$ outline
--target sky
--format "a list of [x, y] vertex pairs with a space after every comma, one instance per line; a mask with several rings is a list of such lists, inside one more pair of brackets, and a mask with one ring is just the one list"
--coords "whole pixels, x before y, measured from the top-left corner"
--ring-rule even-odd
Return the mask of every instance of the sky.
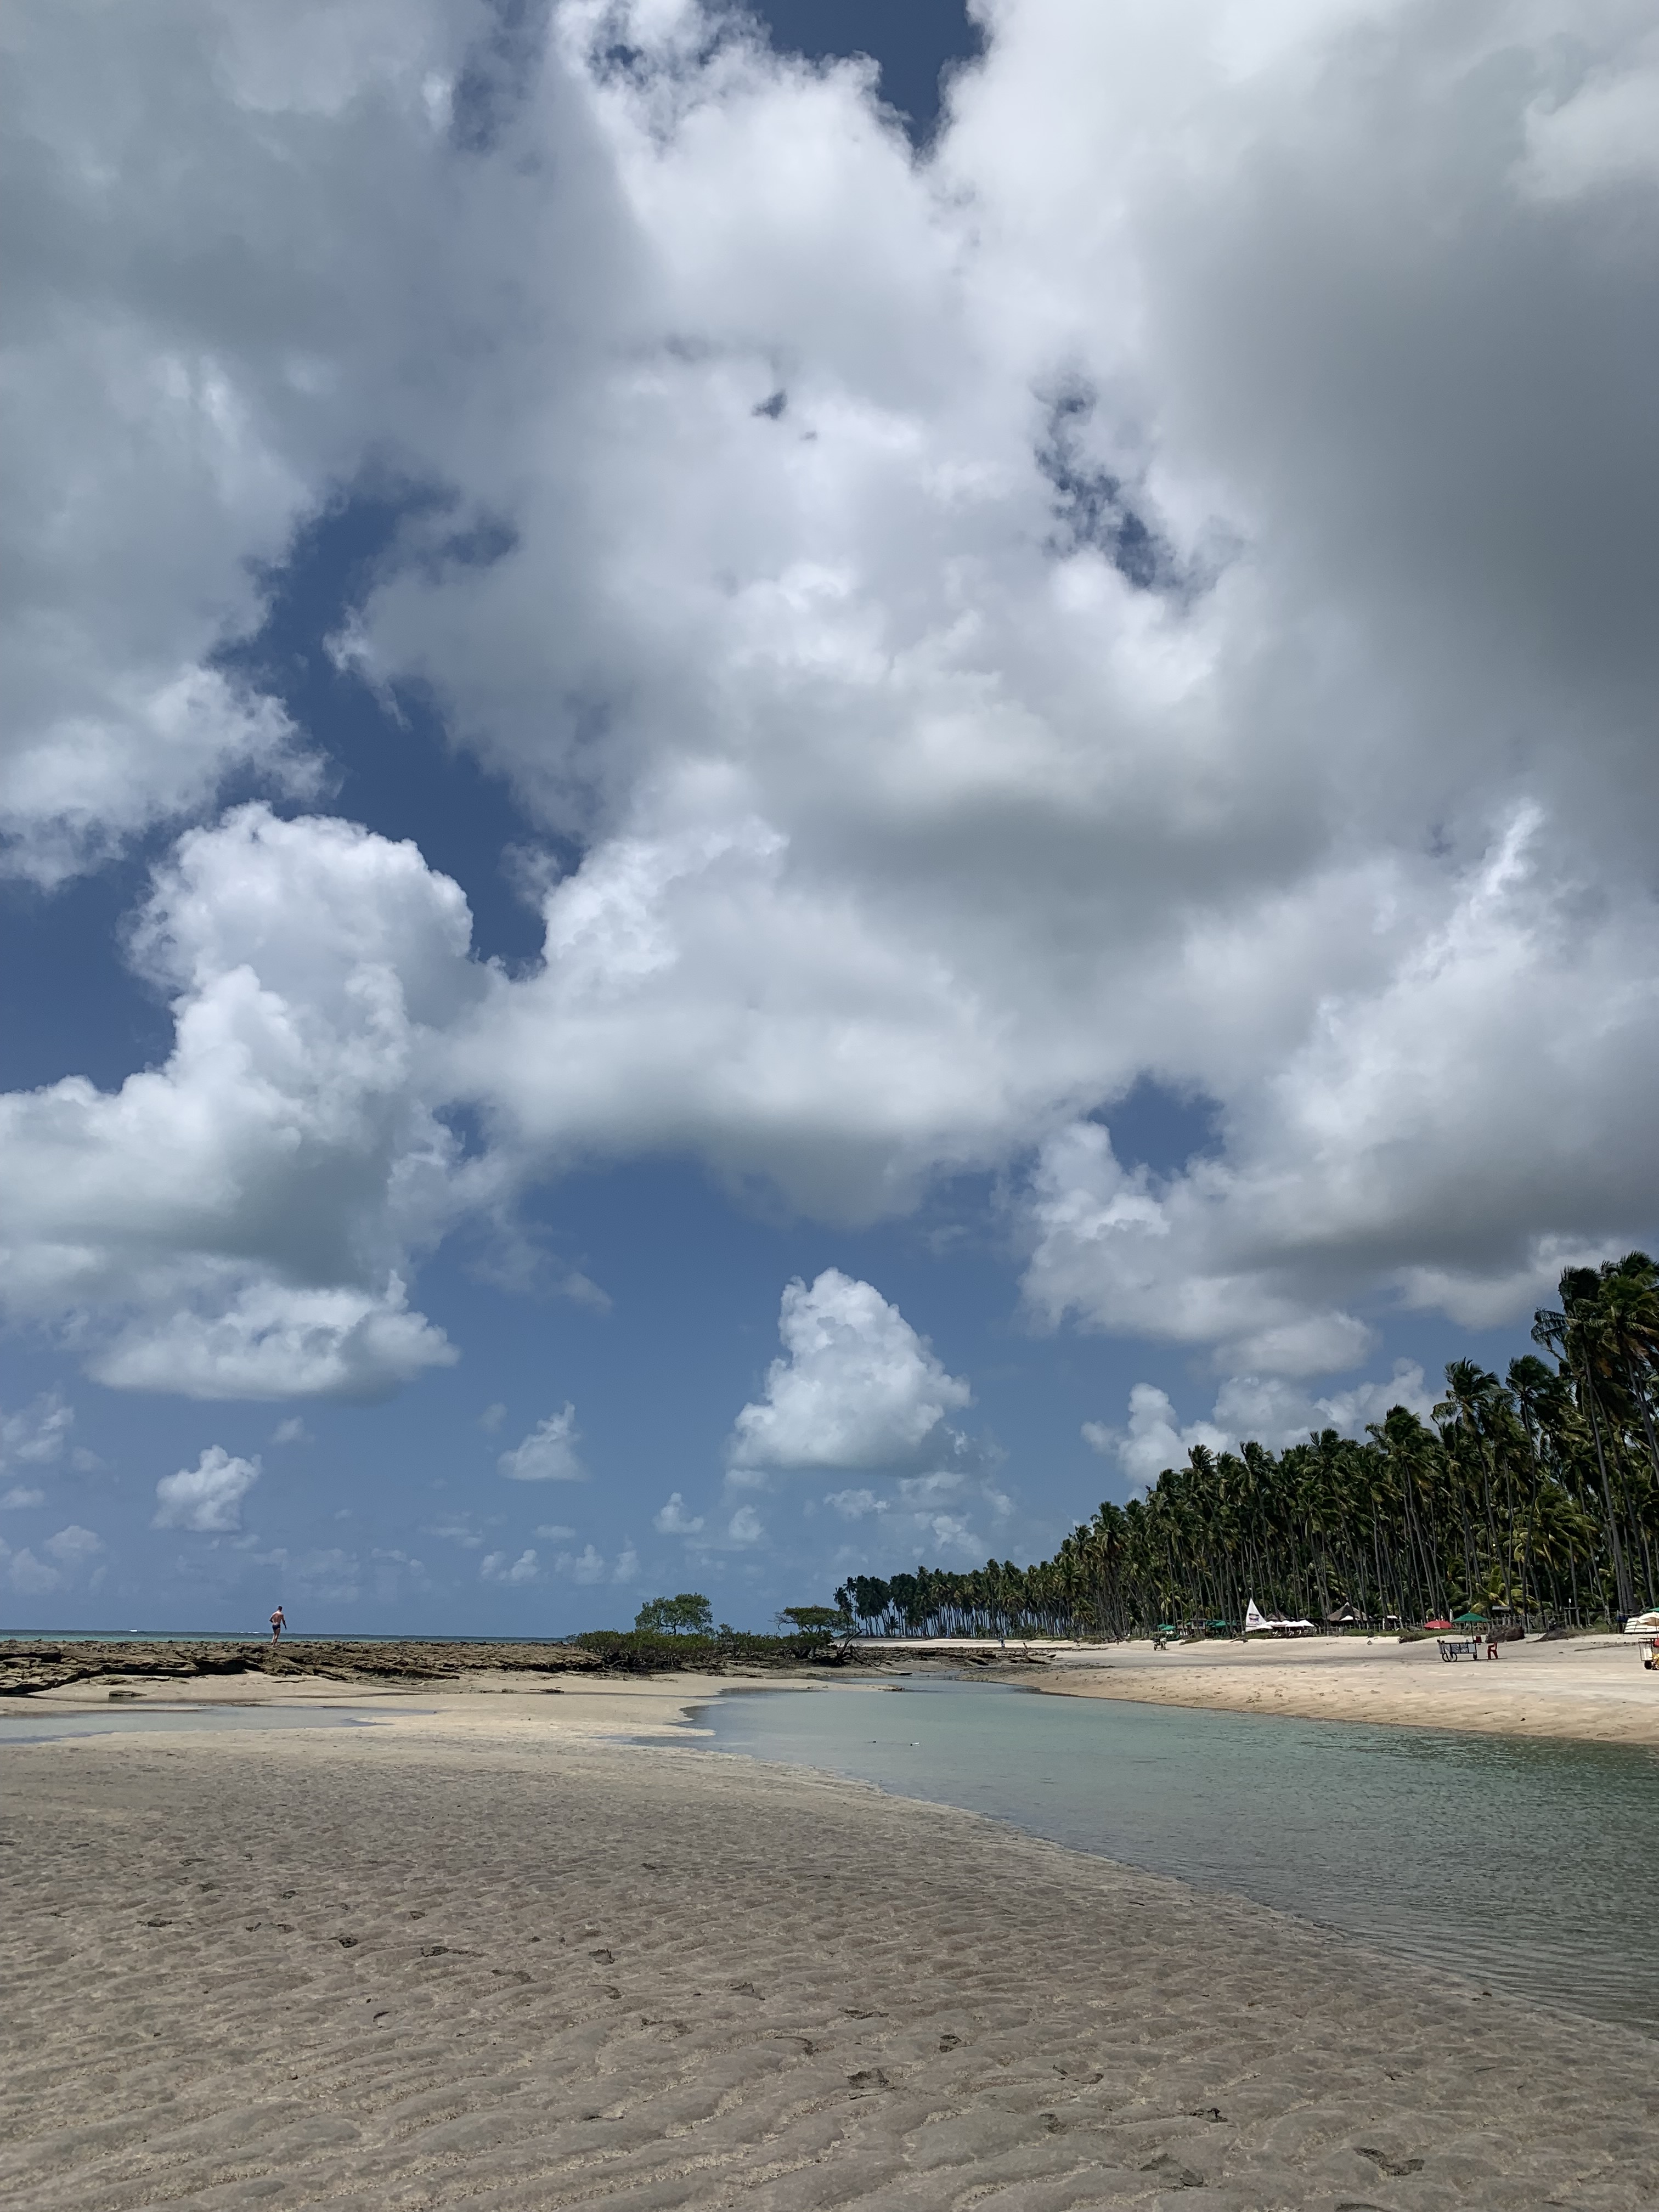
[[279, 1601], [296, 1630], [550, 1635], [628, 1623], [646, 1597], [690, 1588], [747, 1628], [858, 1573], [1035, 1557], [1188, 1450], [1429, 1409], [1448, 1358], [1506, 1363], [1564, 1267], [1659, 1238], [1659, 867], [1656, 820], [1659, 52], [1651, 7], [1610, 0], [779, 0], [767, 15], [674, 0], [21, 1], [5, 17], [6, 479], [0, 805], [0, 1628], [257, 1628]]

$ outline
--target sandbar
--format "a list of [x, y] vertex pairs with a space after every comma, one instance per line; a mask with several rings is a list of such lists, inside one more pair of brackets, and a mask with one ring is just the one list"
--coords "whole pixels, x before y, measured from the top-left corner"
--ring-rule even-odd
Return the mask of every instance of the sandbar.
[[1084, 2205], [1182, 2212], [1533, 2212], [1545, 2205], [1626, 2212], [1653, 2205], [1659, 2141], [1653, 2040], [1626, 2029], [1555, 2014], [1390, 1960], [1271, 1911], [1063, 1850], [955, 1809], [891, 1799], [862, 1784], [702, 1750], [668, 1732], [708, 1683], [655, 1680], [565, 1692], [393, 1692], [370, 1702], [378, 1727], [94, 1738], [0, 1753], [0, 1952], [8, 1989], [0, 2091], [0, 2193], [33, 2212], [131, 2212], [147, 2207], [531, 2208], [728, 2207], [1056, 2212]]

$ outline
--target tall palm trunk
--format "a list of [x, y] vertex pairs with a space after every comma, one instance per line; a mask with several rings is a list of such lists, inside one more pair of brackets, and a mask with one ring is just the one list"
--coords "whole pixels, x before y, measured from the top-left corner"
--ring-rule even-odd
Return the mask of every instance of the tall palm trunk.
[[1626, 1616], [1635, 1610], [1633, 1591], [1622, 1546], [1620, 1540], [1612, 1489], [1603, 1444], [1597, 1399], [1588, 1350], [1584, 1355], [1584, 1386], [1606, 1516], [1606, 1526], [1614, 1579], [1617, 1608]]

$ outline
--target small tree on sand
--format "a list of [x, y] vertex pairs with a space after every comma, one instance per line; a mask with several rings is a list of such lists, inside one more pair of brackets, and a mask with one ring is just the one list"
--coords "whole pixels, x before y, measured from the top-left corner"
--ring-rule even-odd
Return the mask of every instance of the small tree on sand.
[[684, 1593], [653, 1599], [642, 1606], [635, 1618], [636, 1632], [662, 1634], [712, 1635], [714, 1629], [712, 1609], [708, 1597], [697, 1593]]
[[851, 1625], [845, 1616], [836, 1608], [819, 1606], [799, 1606], [782, 1609], [776, 1617], [778, 1624], [786, 1632], [792, 1632], [810, 1637], [816, 1640], [825, 1638], [848, 1628]]

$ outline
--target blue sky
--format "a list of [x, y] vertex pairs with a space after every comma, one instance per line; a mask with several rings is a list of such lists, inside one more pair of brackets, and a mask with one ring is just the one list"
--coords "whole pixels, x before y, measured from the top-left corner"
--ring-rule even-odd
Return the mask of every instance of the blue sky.
[[1656, 949], [1647, 507], [1658, 474], [1641, 362], [1654, 330], [1650, 160], [1619, 118], [1648, 82], [1632, 33], [1568, 61], [1544, 20], [1500, 9], [1449, 58], [1407, 7], [1386, 54], [1341, 7], [1254, 30], [1226, 8], [781, 4], [769, 21], [656, 4], [203, 11], [178, 0], [86, 64], [71, 7], [22, 10], [9, 135], [23, 215], [3, 830], [0, 1626], [255, 1626], [280, 1599], [296, 1628], [548, 1634], [626, 1622], [645, 1596], [690, 1586], [749, 1627], [859, 1571], [1034, 1555], [1187, 1448], [1428, 1407], [1444, 1359], [1508, 1360], [1562, 1265], [1655, 1236]]

